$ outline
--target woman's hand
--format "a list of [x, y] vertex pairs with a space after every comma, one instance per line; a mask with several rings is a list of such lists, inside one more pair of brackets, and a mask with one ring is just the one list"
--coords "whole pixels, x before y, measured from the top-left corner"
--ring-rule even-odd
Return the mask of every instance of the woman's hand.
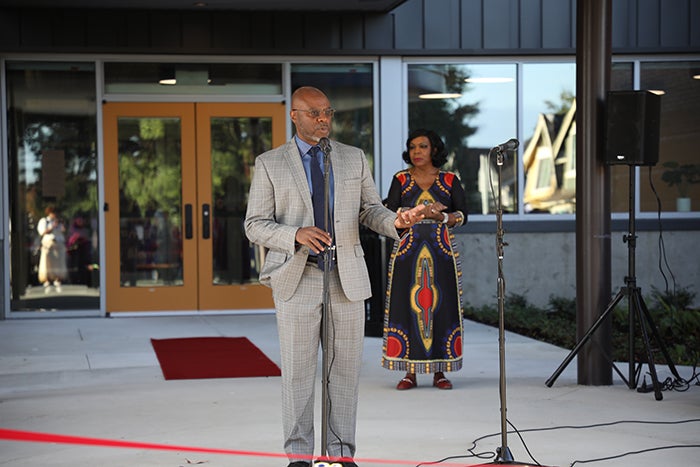
[[443, 217], [443, 211], [448, 207], [443, 204], [439, 202], [435, 202], [426, 206], [426, 210], [427, 212], [426, 217], [431, 219], [438, 220], [442, 221]]

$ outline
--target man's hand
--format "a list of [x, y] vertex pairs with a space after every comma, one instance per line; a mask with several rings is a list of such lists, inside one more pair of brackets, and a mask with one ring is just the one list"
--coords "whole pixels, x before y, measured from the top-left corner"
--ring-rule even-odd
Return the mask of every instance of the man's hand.
[[425, 205], [421, 205], [408, 209], [400, 209], [397, 213], [397, 217], [395, 220], [394, 224], [397, 229], [403, 229], [408, 228], [412, 226], [416, 223], [422, 220], [426, 217], [425, 213], [426, 207]]
[[326, 246], [330, 246], [332, 243], [332, 237], [326, 232], [314, 226], [309, 226], [300, 228], [297, 230], [295, 238], [296, 243], [306, 246], [318, 254], [324, 250]]

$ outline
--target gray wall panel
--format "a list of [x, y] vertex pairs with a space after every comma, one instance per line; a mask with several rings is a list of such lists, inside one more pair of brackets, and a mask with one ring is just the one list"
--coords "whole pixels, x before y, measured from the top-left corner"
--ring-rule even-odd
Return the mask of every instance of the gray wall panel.
[[20, 34], [19, 30], [20, 18], [18, 11], [12, 10], [8, 10], [0, 12], [0, 46], [4, 45], [14, 47], [18, 47], [20, 44]]
[[613, 48], [617, 47], [624, 48], [635, 42], [635, 28], [636, 8], [631, 4], [630, 0], [619, 0], [612, 3], [612, 23], [614, 26], [611, 32], [611, 40]]
[[35, 11], [34, 14], [28, 15], [26, 9], [21, 16], [19, 32], [20, 34], [20, 46], [32, 48], [35, 47], [49, 48], [53, 46], [52, 39], [53, 34], [52, 32], [53, 28], [52, 19], [56, 11], [50, 10]]
[[248, 39], [250, 36], [250, 20], [248, 15], [244, 13], [234, 12], [222, 12], [212, 17], [211, 39], [212, 47], [216, 50], [223, 50], [228, 51], [242, 49], [248, 47]]
[[[688, 18], [689, 4], [688, 0], [677, 0], [673, 1], [667, 1], [660, 4], [661, 8], [659, 21], [660, 25], [660, 45], [663, 47], [676, 46], [689, 43], [689, 27], [679, 27], [679, 25], [684, 25], [692, 23], [692, 18]], [[694, 22], [700, 22], [700, 17], [696, 17]]]
[[151, 46], [150, 35], [150, 15], [146, 12], [131, 12], [125, 14], [123, 19], [126, 26], [127, 35], [126, 36], [126, 43], [129, 49], [133, 50], [133, 47], [137, 49], [141, 48], [145, 49]]
[[165, 11], [163, 12], [152, 12], [150, 15], [151, 34], [149, 39], [152, 46], [160, 50], [169, 51], [177, 50], [182, 48], [182, 29], [181, 18], [184, 16], [178, 12], [172, 11]]
[[84, 47], [86, 44], [86, 28], [85, 15], [75, 10], [64, 10], [58, 12], [54, 19], [54, 24], [53, 29], [56, 34], [54, 36], [54, 44], [60, 47]]
[[520, 5], [520, 44], [523, 49], [537, 49], [542, 47], [542, 12], [540, 0], [521, 0]]
[[639, 0], [638, 5], [638, 24], [636, 42], [629, 45], [640, 47], [649, 47], [660, 46], [660, 32], [659, 21], [660, 15], [659, 0]]
[[389, 15], [373, 15], [365, 16], [365, 45], [367, 49], [371, 49], [383, 51], [389, 50], [394, 48], [393, 39], [393, 16]]
[[432, 0], [425, 3], [424, 13], [425, 21], [424, 28], [425, 48], [429, 50], [442, 49], [458, 49], [460, 45], [460, 38], [459, 27], [460, 29], [459, 16], [460, 4], [459, 0]]
[[115, 12], [100, 10], [88, 12], [86, 24], [87, 29], [86, 34], [87, 48], [114, 48], [126, 44], [126, 22], [124, 18], [124, 14], [119, 14]]
[[364, 41], [364, 27], [363, 16], [359, 14], [352, 14], [348, 13], [341, 16], [341, 38], [342, 48], [345, 50], [361, 50], [365, 48]]
[[317, 47], [316, 35], [306, 25], [302, 14], [296, 13], [277, 13], [273, 15], [273, 25], [272, 32], [274, 39], [273, 47], [278, 50], [282, 51], [297, 50], [303, 50], [305, 45], [309, 48], [316, 49]]
[[689, 37], [690, 44], [698, 50], [700, 50], [700, 20], [696, 20], [700, 17], [700, 0], [691, 0], [689, 8], [689, 26], [690, 30]]
[[570, 32], [575, 30], [575, 25], [572, 21], [575, 15], [571, 13], [575, 5], [571, 2], [563, 2], [560, 0], [542, 0], [542, 47], [557, 49], [573, 48], [573, 42]]
[[305, 33], [303, 47], [307, 49], [316, 50], [337, 50], [341, 49], [341, 28], [339, 16], [335, 14], [327, 15], [326, 14], [303, 14], [304, 28]]
[[[281, 53], [326, 54], [330, 51], [360, 55], [394, 54], [407, 56], [428, 55], [438, 50], [441, 55], [483, 54], [554, 53], [574, 53], [576, 0], [409, 0], [389, 14], [334, 13], [236, 12], [217, 11], [201, 12], [169, 10], [152, 11], [119, 9], [115, 10], [0, 8], [0, 52], [149, 53], [228, 53], [270, 55]], [[697, 53], [700, 45], [700, 21], [694, 21], [700, 14], [700, 0], [613, 0], [613, 53]], [[316, 23], [324, 25], [313, 33]]]
[[396, 33], [395, 46], [398, 49], [412, 49], [417, 50], [424, 47], [423, 14], [423, 1], [413, 1], [404, 3], [394, 11]]
[[510, 27], [512, 17], [517, 18], [517, 10], [512, 10], [513, 1], [508, 0], [491, 0], [483, 3], [483, 26], [484, 30], [483, 37], [483, 48], [488, 50], [495, 49], [513, 49], [517, 48], [518, 42], [518, 30]]
[[269, 15], [261, 13], [255, 13], [250, 16], [250, 32], [247, 41], [248, 42], [246, 52], [253, 52], [257, 50], [265, 50], [274, 51], [273, 35], [273, 23], [271, 20]]
[[190, 49], [208, 50], [211, 46], [211, 22], [212, 16], [202, 12], [193, 12], [190, 14], [182, 17], [182, 37], [183, 47]]
[[481, 49], [483, 46], [483, 9], [481, 0], [462, 0], [461, 17], [461, 47], [464, 49]]

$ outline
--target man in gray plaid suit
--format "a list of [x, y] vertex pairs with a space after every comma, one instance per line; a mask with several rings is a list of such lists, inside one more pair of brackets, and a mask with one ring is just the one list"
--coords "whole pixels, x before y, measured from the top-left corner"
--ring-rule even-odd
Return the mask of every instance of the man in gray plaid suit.
[[314, 453], [314, 390], [322, 326], [323, 290], [323, 271], [318, 267], [317, 256], [324, 251], [335, 252], [329, 263], [329, 335], [327, 360], [331, 362], [327, 389], [330, 409], [327, 434], [327, 456], [345, 467], [354, 467], [356, 414], [364, 332], [364, 300], [371, 296], [370, 282], [360, 241], [359, 224], [364, 225], [382, 235], [398, 239], [398, 229], [409, 227], [424, 217], [422, 206], [396, 213], [384, 207], [375, 185], [363, 150], [330, 140], [330, 150], [325, 150], [330, 160], [330, 233], [314, 225], [311, 164], [316, 160], [311, 155], [321, 139], [329, 136], [334, 112], [326, 95], [314, 87], [302, 87], [293, 92], [290, 116], [296, 128], [296, 135], [289, 142], [257, 157], [250, 189], [245, 225], [246, 234], [250, 241], [268, 250], [260, 275], [260, 282], [271, 287], [275, 304], [281, 353], [284, 448], [290, 461], [289, 467], [308, 467]]

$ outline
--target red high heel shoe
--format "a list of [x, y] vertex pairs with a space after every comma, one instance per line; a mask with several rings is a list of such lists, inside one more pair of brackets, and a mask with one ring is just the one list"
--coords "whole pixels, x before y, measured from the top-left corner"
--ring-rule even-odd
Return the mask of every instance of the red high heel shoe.
[[407, 373], [405, 377], [399, 381], [396, 387], [397, 390], [407, 390], [413, 388], [417, 386], [416, 378], [415, 374]]
[[433, 386], [438, 388], [442, 390], [448, 390], [453, 388], [452, 383], [446, 378], [442, 372], [439, 372], [434, 374]]

